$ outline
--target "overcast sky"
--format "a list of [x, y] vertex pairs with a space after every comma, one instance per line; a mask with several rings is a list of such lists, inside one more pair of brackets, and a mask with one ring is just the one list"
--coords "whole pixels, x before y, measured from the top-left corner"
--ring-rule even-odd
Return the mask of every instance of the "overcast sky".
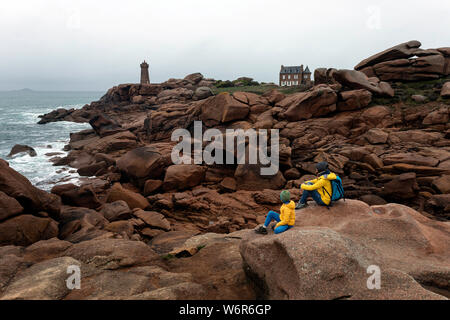
[[97, 0], [93, 1], [45, 0], [1, 0], [0, 7], [0, 90], [27, 88], [39, 90], [105, 90], [119, 83], [139, 82], [139, 63], [145, 59], [150, 63], [151, 82], [162, 82], [172, 77], [181, 78], [190, 73], [201, 72], [204, 76], [219, 79], [234, 79], [240, 76], [249, 76], [264, 82], [277, 81], [280, 65], [309, 65], [311, 71], [319, 67], [353, 68], [360, 60], [396, 44], [411, 40], [421, 40], [423, 49], [450, 46], [450, 0], [390, 0], [384, 1], [318, 0], [314, 1], [282, 0], [269, 1], [261, 0], [141, 0]]

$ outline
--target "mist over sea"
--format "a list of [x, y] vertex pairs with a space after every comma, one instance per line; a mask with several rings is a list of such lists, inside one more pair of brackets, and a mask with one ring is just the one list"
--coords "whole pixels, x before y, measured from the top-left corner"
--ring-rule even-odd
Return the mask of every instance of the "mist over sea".
[[[10, 166], [25, 176], [36, 186], [47, 191], [51, 189], [55, 183], [62, 180], [76, 183], [79, 176], [72, 168], [64, 167], [56, 167], [48, 160], [56, 155], [47, 154], [58, 152], [57, 156], [62, 157], [67, 154], [62, 148], [68, 143], [70, 133], [90, 128], [90, 124], [80, 124], [68, 122], [58, 122], [41, 125], [36, 124], [39, 120], [38, 116], [59, 108], [80, 108], [86, 104], [100, 99], [104, 92], [46, 92], [25, 90], [0, 92], [0, 158], [9, 162]], [[12, 147], [17, 144], [28, 145], [36, 150], [37, 156], [32, 158], [27, 154], [20, 154], [10, 158], [6, 158]]]

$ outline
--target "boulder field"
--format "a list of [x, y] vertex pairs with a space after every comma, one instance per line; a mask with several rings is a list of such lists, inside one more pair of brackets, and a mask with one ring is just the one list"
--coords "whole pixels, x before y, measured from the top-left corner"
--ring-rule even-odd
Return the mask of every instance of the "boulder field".
[[[93, 128], [71, 134], [66, 157], [53, 159], [55, 166], [66, 165], [75, 168], [82, 177], [80, 185], [58, 184], [48, 193], [37, 188], [0, 158], [0, 299], [381, 299], [444, 299], [450, 297], [450, 114], [448, 76], [448, 48], [422, 50], [418, 41], [410, 41], [363, 60], [354, 70], [316, 69], [314, 86], [308, 90], [287, 95], [275, 89], [261, 95], [245, 92], [212, 94], [213, 81], [198, 73], [159, 84], [123, 84], [112, 88], [99, 100], [76, 110], [59, 109], [41, 117], [40, 124], [56, 121], [88, 122]], [[203, 162], [174, 165], [171, 152], [177, 143], [170, 139], [175, 129], [185, 129], [192, 134], [191, 145], [198, 146], [194, 123], [201, 120], [204, 129], [214, 129], [218, 137], [229, 139], [228, 129], [279, 129], [279, 171], [271, 176], [261, 175], [262, 164], [207, 164]], [[259, 236], [252, 230], [263, 222], [268, 211], [280, 209], [280, 190], [290, 190], [293, 201], [299, 201], [301, 183], [314, 178], [315, 162], [328, 161], [332, 170], [342, 177], [347, 200], [338, 203], [329, 210], [313, 205], [297, 213], [296, 226], [282, 235]], [[68, 290], [66, 283], [68, 266], [79, 266], [82, 274], [81, 290]], [[381, 288], [372, 290], [367, 287], [372, 268], [380, 270]], [[419, 80], [432, 87], [430, 97], [411, 91]], [[244, 140], [246, 154], [251, 151]], [[400, 100], [408, 93], [408, 102]], [[183, 155], [186, 160], [195, 155]]]
[[[42, 234], [26, 243], [16, 242], [0, 247], [0, 299], [52, 299], [56, 300], [93, 299], [233, 299], [445, 299], [449, 297], [450, 279], [450, 223], [430, 219], [408, 207], [397, 204], [370, 206], [358, 200], [340, 201], [330, 210], [313, 205], [297, 213], [297, 226], [282, 234], [262, 236], [247, 228], [231, 233], [208, 232], [200, 234], [192, 230], [175, 230], [162, 214], [139, 209], [130, 210], [124, 200], [104, 207], [100, 212], [89, 209], [63, 207], [56, 225], [57, 235]], [[79, 266], [81, 274], [81, 289], [69, 290], [66, 284], [68, 267]], [[371, 269], [374, 265], [380, 272], [380, 289], [371, 289], [368, 285]], [[35, 227], [35, 221], [22, 220], [22, 229]], [[248, 213], [240, 215], [241, 219], [260, 220], [264, 215], [252, 217]], [[142, 241], [138, 234], [152, 234], [152, 241]], [[5, 226], [12, 218], [0, 224]]]

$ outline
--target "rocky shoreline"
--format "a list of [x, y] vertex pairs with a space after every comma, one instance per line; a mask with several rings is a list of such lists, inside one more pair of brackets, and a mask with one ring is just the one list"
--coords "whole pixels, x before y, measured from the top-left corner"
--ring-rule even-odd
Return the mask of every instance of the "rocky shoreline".
[[[315, 86], [307, 91], [286, 95], [274, 90], [259, 95], [247, 92], [212, 94], [213, 81], [198, 73], [159, 84], [123, 84], [110, 89], [100, 100], [77, 110], [56, 110], [41, 117], [41, 124], [56, 121], [90, 122], [92, 129], [71, 134], [67, 157], [54, 159], [55, 165], [67, 165], [77, 169], [79, 174], [90, 179], [78, 186], [71, 184], [56, 185], [49, 194], [34, 187], [4, 161], [0, 160], [0, 239], [0, 299], [397, 299], [441, 299], [450, 296], [450, 155], [449, 48], [422, 50], [418, 41], [411, 41], [365, 59], [353, 70], [316, 69]], [[280, 171], [274, 176], [261, 176], [260, 165], [173, 165], [170, 155], [175, 144], [170, 139], [175, 128], [193, 131], [193, 121], [201, 121], [205, 127], [218, 129], [225, 135], [225, 129], [278, 129], [280, 133]], [[286, 234], [260, 237], [251, 230], [261, 223], [267, 211], [279, 209], [279, 191], [289, 189], [295, 201], [300, 197], [299, 186], [314, 174], [314, 162], [329, 161], [332, 170], [342, 177], [348, 200], [337, 204], [330, 211], [315, 206], [299, 212], [296, 227]], [[82, 290], [68, 291], [65, 282], [68, 265], [80, 265], [84, 276]], [[375, 291], [366, 289], [367, 268], [372, 265], [381, 266], [385, 286]], [[413, 84], [420, 87], [419, 93], [409, 90]], [[405, 103], [404, 96], [415, 101]], [[288, 265], [288, 273], [279, 272]]]

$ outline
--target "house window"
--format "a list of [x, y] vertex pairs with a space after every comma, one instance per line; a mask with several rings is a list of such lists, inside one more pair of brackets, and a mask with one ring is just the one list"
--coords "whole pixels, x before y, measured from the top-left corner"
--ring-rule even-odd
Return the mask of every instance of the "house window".
[[298, 79], [298, 75], [294, 75], [294, 79]]
[[284, 74], [282, 77], [283, 80], [287, 78], [286, 77]]

